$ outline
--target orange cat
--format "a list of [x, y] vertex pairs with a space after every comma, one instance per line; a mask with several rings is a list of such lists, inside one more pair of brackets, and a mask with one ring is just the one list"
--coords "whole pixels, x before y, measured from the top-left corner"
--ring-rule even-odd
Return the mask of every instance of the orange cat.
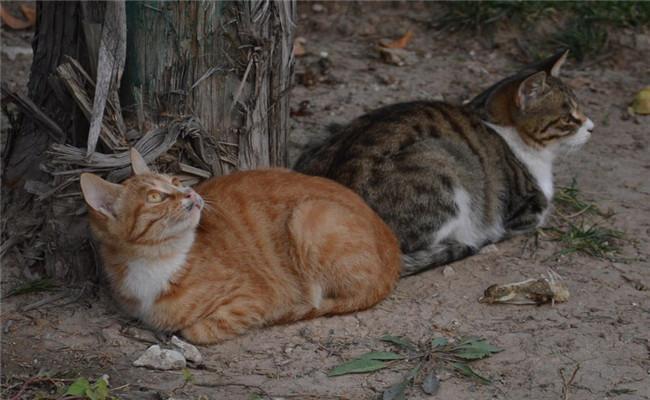
[[240, 172], [205, 181], [194, 190], [182, 186], [177, 179], [150, 171], [137, 151], [131, 150], [131, 160], [135, 175], [120, 185], [108, 182], [92, 174], [81, 174], [81, 188], [89, 209], [91, 227], [99, 243], [106, 272], [116, 299], [129, 313], [155, 328], [167, 331], [180, 331], [185, 338], [196, 343], [214, 343], [244, 332], [250, 328], [326, 315], [352, 312], [370, 307], [388, 295], [399, 277], [400, 253], [398, 243], [393, 233], [359, 196], [335, 182], [279, 169]]

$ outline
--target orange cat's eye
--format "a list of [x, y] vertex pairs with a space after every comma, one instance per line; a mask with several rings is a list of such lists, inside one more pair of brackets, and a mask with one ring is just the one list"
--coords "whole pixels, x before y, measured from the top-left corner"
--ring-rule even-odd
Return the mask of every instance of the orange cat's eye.
[[171, 181], [174, 186], [180, 186], [178, 187], [182, 186], [182, 182], [177, 177], [173, 177]]
[[164, 197], [165, 196], [161, 193], [156, 191], [150, 191], [147, 195], [147, 202], [152, 203], [159, 203], [163, 201]]

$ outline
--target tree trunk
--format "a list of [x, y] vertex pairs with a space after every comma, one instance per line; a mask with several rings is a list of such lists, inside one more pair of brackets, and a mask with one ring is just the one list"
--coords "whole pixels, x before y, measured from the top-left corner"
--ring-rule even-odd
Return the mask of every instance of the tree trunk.
[[39, 2], [37, 7], [38, 21], [33, 43], [34, 57], [28, 89], [33, 103], [59, 126], [64, 135], [58, 136], [37, 117], [26, 116], [20, 133], [15, 139], [3, 172], [4, 207], [8, 222], [3, 242], [14, 236], [13, 255], [32, 268], [43, 266], [46, 275], [85, 279], [96, 276], [97, 271], [78, 186], [78, 173], [89, 170], [103, 174], [113, 180], [123, 179], [128, 173], [127, 147], [136, 146], [146, 158], [164, 171], [181, 174], [190, 180], [228, 173], [234, 170], [287, 165], [286, 144], [289, 100], [288, 93], [293, 68], [292, 45], [294, 2], [256, 1], [143, 1], [139, 2]]

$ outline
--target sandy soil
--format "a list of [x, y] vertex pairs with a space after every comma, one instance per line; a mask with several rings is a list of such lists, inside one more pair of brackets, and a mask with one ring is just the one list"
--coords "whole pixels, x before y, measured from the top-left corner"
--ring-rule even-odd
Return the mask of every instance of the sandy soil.
[[[488, 251], [455, 264], [443, 275], [441, 268], [402, 280], [394, 293], [377, 307], [353, 315], [325, 318], [265, 329], [219, 345], [199, 348], [207, 364], [201, 368], [189, 367], [194, 380], [189, 384], [181, 371], [164, 372], [132, 367], [132, 362], [151, 344], [167, 341], [118, 313], [104, 290], [91, 286], [70, 288], [61, 299], [24, 312], [24, 307], [54, 294], [42, 293], [11, 297], [2, 301], [2, 389], [5, 399], [17, 394], [24, 381], [44, 372], [63, 379], [109, 375], [113, 394], [126, 399], [248, 399], [254, 392], [287, 398], [311, 398], [372, 399], [405, 374], [405, 367], [390, 368], [373, 374], [327, 378], [326, 371], [343, 361], [370, 350], [391, 349], [377, 339], [384, 334], [403, 335], [420, 342], [438, 336], [480, 335], [505, 351], [474, 364], [475, 369], [494, 380], [489, 386], [440, 371], [441, 386], [437, 399], [650, 399], [650, 244], [650, 152], [648, 148], [649, 117], [630, 117], [626, 110], [633, 95], [650, 82], [648, 46], [625, 48], [600, 63], [568, 64], [563, 77], [573, 85], [586, 110], [597, 126], [592, 139], [582, 150], [561, 160], [556, 171], [558, 185], [566, 185], [575, 177], [583, 196], [615, 214], [606, 223], [626, 233], [618, 263], [578, 254], [558, 258], [560, 244], [542, 238], [536, 247], [528, 237], [520, 237], [499, 244]], [[298, 24], [308, 54], [297, 61], [298, 76], [307, 68], [318, 71], [319, 53], [328, 52], [328, 72], [308, 87], [298, 83], [292, 93], [291, 154], [293, 160], [308, 141], [326, 137], [328, 124], [343, 123], [371, 108], [398, 101], [430, 98], [463, 101], [517, 68], [514, 47], [470, 37], [444, 34], [429, 27], [435, 8], [382, 5], [325, 5], [321, 13], [304, 6]], [[541, 275], [551, 268], [563, 276], [572, 295], [568, 303], [539, 306], [487, 306], [476, 301], [486, 287], [494, 283], [512, 282]], [[412, 64], [398, 67], [381, 61], [374, 47], [379, 39], [397, 37], [412, 28], [415, 37], [406, 49], [413, 52]], [[15, 87], [25, 85], [29, 60], [20, 55], [15, 62], [2, 55], [2, 79]], [[13, 287], [21, 279], [3, 266], [2, 290]], [[30, 385], [22, 398], [33, 398], [39, 390], [47, 393], [53, 386], [43, 382]], [[573, 382], [565, 389], [560, 372], [568, 376], [579, 366]], [[409, 399], [426, 397], [416, 389], [409, 391]], [[16, 37], [3, 30], [2, 45]]]

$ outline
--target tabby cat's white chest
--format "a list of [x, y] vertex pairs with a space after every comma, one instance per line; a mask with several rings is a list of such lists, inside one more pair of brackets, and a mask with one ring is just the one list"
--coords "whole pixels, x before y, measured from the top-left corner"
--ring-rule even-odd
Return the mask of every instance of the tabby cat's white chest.
[[552, 199], [554, 190], [553, 185], [553, 175], [552, 168], [555, 155], [552, 150], [538, 150], [532, 149], [524, 143], [515, 128], [496, 125], [485, 121], [483, 122], [491, 128], [504, 139], [519, 161], [523, 163], [536, 182], [548, 201]]
[[127, 265], [127, 270], [121, 288], [121, 293], [127, 297], [139, 301], [136, 310], [138, 317], [146, 320], [151, 313], [154, 304], [158, 297], [168, 289], [171, 280], [179, 271], [185, 267], [188, 253], [194, 238], [193, 234], [173, 245], [173, 251], [170, 255], [158, 258], [146, 257], [131, 260]]

